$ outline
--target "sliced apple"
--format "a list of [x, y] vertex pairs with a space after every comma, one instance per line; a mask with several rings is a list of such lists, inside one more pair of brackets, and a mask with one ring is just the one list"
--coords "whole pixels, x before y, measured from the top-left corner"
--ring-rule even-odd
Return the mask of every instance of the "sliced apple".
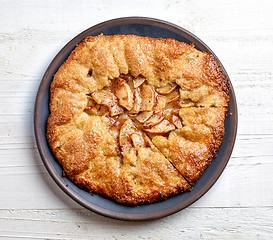
[[134, 147], [137, 148], [141, 147], [145, 147], [145, 142], [143, 138], [140, 133], [134, 133], [131, 135], [131, 139]]
[[183, 127], [181, 119], [177, 116], [175, 115], [172, 116], [172, 121], [174, 125], [178, 128], [182, 128]]
[[168, 103], [173, 102], [178, 100], [180, 98], [180, 94], [178, 89], [176, 89], [176, 90], [167, 95], [166, 94], [167, 102]]
[[138, 88], [140, 86], [144, 83], [146, 79], [143, 77], [139, 76], [133, 80], [133, 84], [134, 88]]
[[156, 91], [161, 94], [166, 95], [170, 93], [175, 90], [175, 89], [177, 86], [177, 84], [173, 82], [171, 83], [170, 83], [163, 87], [157, 88], [156, 87]]
[[143, 127], [148, 128], [150, 128], [161, 122], [164, 118], [163, 113], [163, 111], [161, 111], [154, 114], [154, 115], [150, 117], [147, 121], [144, 122]]
[[108, 114], [109, 112], [108, 108], [106, 106], [97, 104], [96, 106], [92, 108], [87, 110], [86, 108], [85, 112], [91, 115], [103, 116]]
[[115, 116], [123, 113], [123, 109], [122, 108], [118, 106], [118, 100], [114, 94], [110, 92], [104, 90], [100, 90], [93, 93], [92, 92], [92, 97], [97, 104], [105, 105], [109, 110], [110, 114], [110, 116]]
[[143, 134], [143, 138], [145, 142], [146, 146], [150, 146], [150, 148], [153, 144], [150, 138], [144, 133]]
[[144, 111], [137, 115], [136, 119], [141, 123], [143, 123], [147, 121], [153, 114], [153, 111]]
[[167, 120], [165, 118], [163, 121], [156, 125], [151, 128], [145, 129], [143, 130], [148, 132], [151, 133], [167, 133], [175, 129], [175, 126]]
[[143, 85], [142, 84], [141, 98], [142, 96], [141, 111], [151, 111], [154, 105], [155, 101], [155, 93], [153, 89], [150, 85], [145, 85], [147, 84]]
[[96, 106], [97, 103], [96, 103], [92, 97], [88, 94], [87, 97], [87, 104], [86, 109], [91, 109]]
[[97, 104], [91, 97], [91, 96], [88, 95], [87, 98], [88, 102], [87, 100], [87, 105], [84, 111], [88, 114], [92, 115], [96, 115], [95, 112], [96, 114], [96, 110], [95, 108]]
[[166, 105], [167, 100], [165, 96], [161, 96], [159, 95], [157, 96], [156, 97], [156, 102], [154, 107], [153, 110], [158, 111], [164, 109]]
[[139, 113], [141, 108], [142, 99], [140, 93], [140, 89], [135, 89], [134, 92], [134, 102], [133, 107], [130, 112], [131, 113]]
[[133, 98], [133, 94], [129, 85], [124, 81], [119, 81], [118, 83], [117, 92], [116, 90], [116, 95], [119, 100], [119, 104], [125, 108], [130, 111], [132, 108], [134, 103]]
[[124, 122], [125, 123], [121, 126], [120, 130], [119, 139], [119, 143], [122, 151], [127, 152], [129, 152], [130, 148], [132, 148], [133, 147], [131, 139], [131, 135], [137, 131], [137, 130], [133, 123], [131, 119], [129, 119]]
[[90, 115], [95, 115], [102, 116], [108, 114], [109, 112], [108, 108], [104, 105], [97, 104], [93, 98], [89, 95], [88, 96], [88, 102], [86, 107], [84, 111], [86, 111], [84, 112]]
[[133, 79], [133, 76], [129, 74], [120, 74], [119, 78], [122, 79], [123, 79], [128, 82], [129, 81]]
[[110, 116], [116, 116], [122, 114], [124, 112], [122, 108], [120, 106], [116, 105], [113, 106], [109, 108], [110, 114]]

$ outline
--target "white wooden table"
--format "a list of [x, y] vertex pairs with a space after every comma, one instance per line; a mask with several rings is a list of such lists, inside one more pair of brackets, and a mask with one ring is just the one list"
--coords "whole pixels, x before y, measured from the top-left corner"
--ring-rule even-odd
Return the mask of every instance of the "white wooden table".
[[[213, 0], [190, 0], [180, 1], [176, 0], [132, 1], [127, 0], [109, 1], [100, 0], [90, 1], [60, 1], [52, 0], [22, 1], [0, 0], [0, 123], [0, 239], [168, 239], [273, 239], [273, 77], [273, 4], [271, 0], [266, 1], [244, 0], [239, 1]], [[237, 97], [239, 116], [239, 125], [236, 143], [232, 156], [225, 170], [217, 182], [206, 195], [186, 209], [168, 217], [148, 222], [128, 222], [109, 219], [93, 213], [74, 202], [55, 184], [44, 167], [37, 150], [33, 130], [33, 112], [36, 93], [42, 77], [48, 65], [59, 50], [70, 40], [85, 29], [103, 21], [123, 16], [142, 16], [158, 18], [177, 24], [191, 31], [205, 42], [217, 55], [225, 67], [231, 79]]]

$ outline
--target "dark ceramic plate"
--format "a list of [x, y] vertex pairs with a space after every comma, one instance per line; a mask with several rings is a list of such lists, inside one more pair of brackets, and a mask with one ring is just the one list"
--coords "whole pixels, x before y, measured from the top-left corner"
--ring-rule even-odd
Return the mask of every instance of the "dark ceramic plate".
[[[178, 26], [161, 20], [139, 17], [130, 17], [111, 20], [92, 27], [83, 32], [70, 41], [57, 55], [53, 60], [46, 71], [41, 82], [37, 95], [35, 107], [34, 122], [35, 133], [38, 149], [45, 166], [52, 177], [62, 190], [68, 194], [73, 199], [83, 206], [97, 213], [108, 217], [125, 220], [150, 220], [166, 216], [174, 213], [188, 206], [196, 201], [210, 189], [219, 177], [224, 169], [229, 160], [234, 145], [237, 128], [237, 109], [234, 91], [230, 82], [230, 92], [229, 113], [233, 113], [225, 121], [225, 136], [216, 158], [212, 162], [190, 192], [183, 193], [172, 197], [162, 202], [134, 207], [124, 206], [102, 197], [95, 194], [93, 195], [79, 188], [68, 179], [62, 176], [62, 169], [52, 154], [48, 146], [46, 138], [46, 122], [49, 115], [49, 87], [54, 75], [58, 69], [78, 43], [82, 41], [86, 36], [97, 35], [101, 33], [105, 35], [124, 34], [132, 34], [157, 38], [159, 37], [168, 38], [172, 38], [189, 43], [194, 43], [198, 50], [210, 52], [219, 61], [213, 52], [198, 38], [186, 30]], [[228, 76], [223, 66], [219, 62], [224, 73]]]

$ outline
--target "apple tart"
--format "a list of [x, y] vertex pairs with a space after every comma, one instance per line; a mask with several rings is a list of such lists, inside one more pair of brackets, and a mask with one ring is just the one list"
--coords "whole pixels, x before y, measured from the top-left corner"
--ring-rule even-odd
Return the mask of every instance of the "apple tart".
[[198, 50], [193, 46], [173, 39], [151, 38], [132, 35], [120, 35], [106, 36], [102, 35], [85, 38], [75, 49], [61, 66], [55, 75], [50, 87], [50, 115], [47, 122], [47, 139], [52, 152], [63, 167], [65, 175], [80, 187], [123, 204], [135, 205], [160, 201], [176, 194], [190, 190], [214, 158], [223, 140], [224, 132], [224, 122], [227, 111], [229, 83], [212, 55]]

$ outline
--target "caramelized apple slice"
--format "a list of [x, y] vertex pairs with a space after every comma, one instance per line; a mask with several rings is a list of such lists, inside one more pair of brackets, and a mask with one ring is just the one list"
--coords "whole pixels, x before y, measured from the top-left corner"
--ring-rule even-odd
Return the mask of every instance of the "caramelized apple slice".
[[141, 111], [151, 111], [154, 105], [155, 101], [155, 93], [152, 87], [148, 85], [143, 85], [141, 93], [142, 100], [141, 107]]
[[84, 110], [84, 112], [90, 115], [94, 115], [101, 116], [107, 115], [109, 112], [108, 108], [106, 106], [102, 105], [96, 104], [96, 106], [92, 107], [93, 108], [89, 107]]
[[178, 128], [182, 128], [183, 126], [181, 120], [178, 116], [174, 115], [172, 117], [172, 121], [174, 125]]
[[90, 109], [96, 106], [97, 104], [93, 98], [91, 98], [93, 97], [88, 94], [87, 97], [87, 104], [86, 109]]
[[98, 105], [99, 104], [104, 105], [109, 109], [110, 115], [110, 116], [114, 116], [119, 115], [123, 113], [123, 109], [122, 108], [118, 106], [118, 101], [116, 97], [113, 93], [104, 90], [100, 90], [93, 93], [92, 92], [92, 97]]
[[148, 132], [151, 133], [167, 133], [175, 129], [175, 126], [167, 120], [165, 118], [163, 121], [156, 125], [151, 128], [145, 129], [143, 130]]
[[145, 122], [152, 116], [153, 112], [154, 111], [144, 111], [146, 112], [142, 112], [139, 114], [138, 115], [136, 118], [140, 123], [144, 123]]
[[131, 119], [127, 119], [121, 127], [119, 135], [119, 143], [122, 151], [125, 152], [129, 152], [132, 147], [138, 148], [141, 147], [145, 147], [146, 145], [143, 135], [134, 125], [134, 124]]
[[116, 92], [116, 96], [117, 96], [119, 100], [119, 104], [125, 108], [130, 111], [132, 108], [134, 103], [133, 98], [133, 94], [131, 90], [131, 89], [127, 83], [123, 81], [119, 81], [118, 84], [118, 86]]
[[139, 76], [133, 80], [133, 84], [134, 88], [138, 88], [140, 86], [144, 83], [146, 79], [143, 77]]
[[167, 102], [168, 103], [173, 102], [179, 99], [180, 95], [179, 91], [177, 88], [176, 90], [167, 95], [166, 94]]
[[164, 119], [163, 112], [164, 111], [159, 111], [161, 112], [158, 112], [151, 117], [146, 121], [144, 122], [143, 126], [146, 128], [150, 128], [159, 123]]
[[123, 109], [117, 105], [112, 106], [110, 109], [109, 107], [110, 115], [111, 116], [115, 116], [119, 115], [123, 113]]
[[164, 109], [166, 105], [167, 100], [165, 96], [161, 96], [159, 95], [157, 96], [156, 97], [156, 103], [153, 109], [153, 110], [158, 111]]
[[140, 136], [142, 135], [138, 133], [134, 133], [131, 135], [131, 139], [134, 147], [137, 148], [141, 147], [145, 147], [145, 142], [142, 136]]
[[170, 83], [165, 86], [160, 88], [156, 88], [156, 91], [161, 94], [166, 95], [170, 93], [175, 90], [175, 89], [177, 86], [177, 84], [173, 82], [171, 83]]
[[133, 107], [130, 112], [131, 113], [139, 113], [139, 112], [141, 108], [142, 99], [140, 93], [140, 89], [135, 89], [134, 92], [134, 102]]
[[131, 119], [129, 119], [124, 122], [125, 123], [121, 126], [120, 130], [119, 139], [119, 143], [122, 151], [127, 152], [133, 147], [131, 139], [131, 135], [137, 131], [136, 128], [133, 123]]
[[96, 115], [96, 107], [97, 103], [90, 97], [92, 96], [87, 95], [87, 105], [84, 111], [88, 114], [92, 115]]
[[153, 144], [150, 138], [144, 133], [143, 136], [143, 138], [145, 142], [146, 146], [147, 146], [151, 147]]

